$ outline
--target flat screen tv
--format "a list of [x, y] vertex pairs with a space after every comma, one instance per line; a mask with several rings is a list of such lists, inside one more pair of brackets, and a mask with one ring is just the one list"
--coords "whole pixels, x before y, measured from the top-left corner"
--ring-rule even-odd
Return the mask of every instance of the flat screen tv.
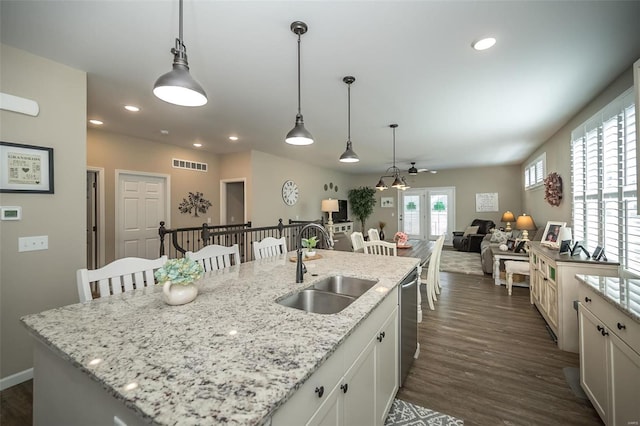
[[[347, 200], [338, 200], [339, 212], [332, 212], [332, 218], [334, 223], [347, 222], [348, 220], [348, 209]], [[325, 222], [328, 221], [328, 213], [324, 213]]]

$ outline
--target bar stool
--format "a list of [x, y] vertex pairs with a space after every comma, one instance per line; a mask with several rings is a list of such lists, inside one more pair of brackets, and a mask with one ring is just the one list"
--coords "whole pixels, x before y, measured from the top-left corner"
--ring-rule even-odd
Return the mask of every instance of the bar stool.
[[505, 267], [506, 279], [506, 284], [508, 292], [508, 295], [512, 295], [513, 275], [515, 273], [528, 276], [530, 275], [529, 262], [508, 260], [504, 262]]

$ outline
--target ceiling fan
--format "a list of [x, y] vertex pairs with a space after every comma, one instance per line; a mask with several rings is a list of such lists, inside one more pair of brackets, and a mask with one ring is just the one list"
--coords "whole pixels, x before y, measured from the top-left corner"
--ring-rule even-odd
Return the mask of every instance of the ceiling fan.
[[425, 168], [416, 168], [415, 166], [415, 162], [411, 162], [411, 166], [408, 170], [408, 174], [412, 176], [414, 176], [418, 174], [419, 173], [428, 172], [434, 174], [438, 172], [436, 170], [432, 170]]

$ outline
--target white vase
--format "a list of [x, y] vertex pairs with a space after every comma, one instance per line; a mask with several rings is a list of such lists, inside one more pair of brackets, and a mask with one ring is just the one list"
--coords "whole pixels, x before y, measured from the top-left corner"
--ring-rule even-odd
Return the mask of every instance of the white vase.
[[316, 252], [315, 250], [309, 251], [311, 250], [307, 250], [305, 253], [305, 257], [309, 258], [312, 257], [316, 256]]
[[163, 300], [170, 305], [180, 305], [188, 303], [194, 300], [198, 293], [198, 287], [194, 283], [186, 284], [174, 284], [170, 281], [166, 281], [163, 286]]

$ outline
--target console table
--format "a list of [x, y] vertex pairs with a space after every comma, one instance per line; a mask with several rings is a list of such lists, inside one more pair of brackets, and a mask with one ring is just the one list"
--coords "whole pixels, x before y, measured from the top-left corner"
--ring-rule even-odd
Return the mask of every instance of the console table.
[[331, 225], [325, 224], [325, 229], [332, 234], [338, 233], [342, 232], [343, 233], [349, 234], [353, 232], [353, 222], [342, 222], [338, 223], [334, 223]]
[[[496, 246], [491, 246], [492, 255], [494, 264], [493, 265], [493, 273], [494, 283], [498, 286], [502, 284], [506, 284], [506, 276], [505, 280], [501, 279], [500, 274], [500, 264], [506, 260], [511, 260], [527, 262], [529, 261], [529, 257], [527, 253], [516, 253], [512, 251], [502, 251]], [[514, 285], [522, 286], [527, 284], [519, 283], [514, 283]]]

